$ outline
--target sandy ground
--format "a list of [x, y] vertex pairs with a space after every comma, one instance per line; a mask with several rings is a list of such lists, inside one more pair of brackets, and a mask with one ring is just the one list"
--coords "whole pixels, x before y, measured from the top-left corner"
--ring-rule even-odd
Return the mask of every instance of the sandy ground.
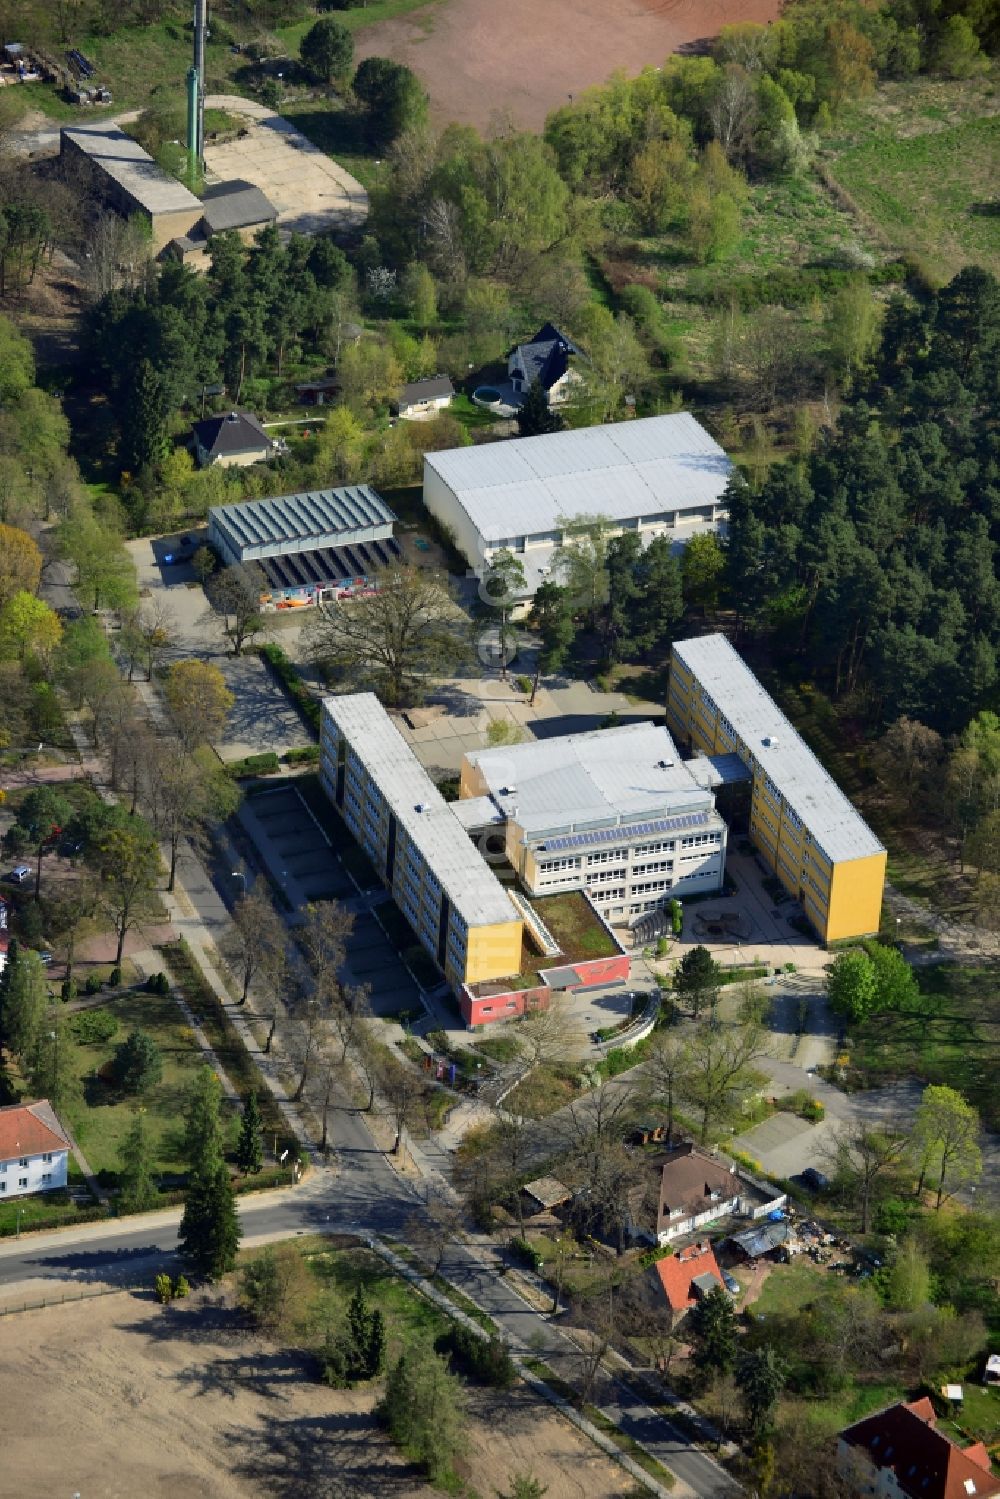
[[[372, 1391], [332, 1392], [306, 1378], [299, 1358], [238, 1331], [216, 1292], [164, 1310], [148, 1297], [124, 1293], [10, 1317], [0, 1322], [0, 1392], [5, 1430], [0, 1493], [13, 1499], [45, 1499], [79, 1492], [84, 1499], [300, 1499], [411, 1499], [432, 1494], [372, 1423]], [[630, 1493], [631, 1480], [561, 1419], [523, 1392], [504, 1393], [502, 1421], [489, 1392], [474, 1391], [463, 1477], [481, 1495], [505, 1486], [515, 1472], [529, 1470], [547, 1487], [548, 1499], [608, 1499]]]
[[672, 52], [714, 36], [722, 26], [740, 21], [768, 22], [779, 13], [779, 0], [445, 0], [366, 30], [358, 56], [387, 55], [412, 67], [429, 90], [434, 116], [441, 123], [454, 120], [486, 127], [497, 112], [508, 113], [522, 126], [539, 129], [548, 113], [588, 86], [603, 82], [617, 68], [634, 74], [647, 64], [658, 65]]

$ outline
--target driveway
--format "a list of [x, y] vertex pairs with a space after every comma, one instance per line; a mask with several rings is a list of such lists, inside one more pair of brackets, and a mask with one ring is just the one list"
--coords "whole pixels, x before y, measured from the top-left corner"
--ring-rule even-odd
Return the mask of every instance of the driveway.
[[358, 229], [368, 217], [368, 196], [361, 184], [277, 113], [241, 96], [209, 95], [205, 105], [242, 116], [247, 124], [244, 137], [221, 145], [209, 145], [205, 150], [206, 178], [210, 185], [237, 178], [258, 186], [278, 211], [278, 226], [285, 231], [311, 235], [335, 232], [344, 233]]
[[341, 862], [336, 847], [312, 817], [292, 783], [266, 791], [245, 800], [238, 814], [260, 857], [297, 913], [311, 902], [334, 899], [349, 903], [356, 912], [354, 927], [347, 944], [346, 977], [348, 982], [368, 986], [373, 1013], [389, 1017], [404, 1009], [418, 1013], [422, 1010], [421, 992], [370, 910], [357, 900], [357, 890]]
[[311, 737], [290, 700], [256, 653], [235, 657], [226, 645], [219, 623], [189, 565], [166, 565], [163, 559], [179, 539], [175, 536], [160, 538], [144, 538], [127, 543], [143, 596], [165, 611], [173, 644], [165, 653], [164, 663], [195, 657], [217, 664], [236, 700], [228, 718], [224, 737], [213, 746], [224, 761], [241, 759], [248, 755], [272, 751], [280, 756], [290, 749], [311, 743]]

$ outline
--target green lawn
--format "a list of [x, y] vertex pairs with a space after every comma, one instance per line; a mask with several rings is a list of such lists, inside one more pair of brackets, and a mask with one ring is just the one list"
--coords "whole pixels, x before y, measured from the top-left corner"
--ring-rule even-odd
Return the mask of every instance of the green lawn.
[[[184, 1172], [181, 1130], [184, 1096], [193, 1073], [203, 1058], [200, 1049], [172, 997], [141, 993], [107, 1001], [106, 1007], [119, 1019], [119, 1034], [104, 1044], [83, 1045], [71, 1040], [75, 1061], [74, 1073], [80, 1078], [84, 1098], [66, 1111], [80, 1146], [94, 1171], [118, 1171], [120, 1147], [132, 1124], [135, 1109], [142, 1106], [157, 1172]], [[162, 1081], [142, 1097], [124, 1099], [100, 1079], [97, 1072], [113, 1055], [117, 1046], [133, 1028], [140, 1028], [152, 1035], [161, 1050], [164, 1062]]]
[[961, 1410], [956, 1413], [954, 1420], [944, 1420], [941, 1424], [946, 1433], [962, 1444], [974, 1440], [981, 1440], [991, 1447], [995, 1447], [1000, 1440], [1000, 1391], [986, 1388], [965, 1380], [962, 1385], [964, 1398]]
[[[359, 31], [413, 12], [423, 12], [414, 17], [414, 24], [427, 33], [432, 29], [437, 0], [367, 0], [361, 8], [339, 11], [336, 16], [337, 21], [353, 31]], [[306, 20], [277, 28], [275, 33], [291, 54], [297, 55], [301, 39], [315, 22], [315, 17], [311, 16]]]
[[829, 1276], [811, 1261], [799, 1258], [786, 1265], [778, 1265], [767, 1277], [760, 1296], [752, 1305], [753, 1314], [764, 1316], [777, 1314], [786, 1315], [797, 1313], [821, 1292]]
[[848, 113], [830, 145], [831, 171], [893, 248], [918, 255], [941, 280], [952, 277], [963, 265], [973, 261], [996, 273], [1000, 268], [1000, 215], [996, 210], [1000, 177], [1000, 125], [995, 70], [981, 79], [959, 82], [921, 79], [883, 86], [865, 106]]
[[346, 1304], [360, 1286], [371, 1305], [377, 1305], [386, 1317], [389, 1361], [418, 1341], [432, 1341], [451, 1327], [450, 1319], [399, 1277], [376, 1255], [363, 1248], [311, 1251], [307, 1248], [307, 1263], [322, 1287], [334, 1293], [339, 1303]]
[[915, 1076], [925, 1083], [945, 1084], [961, 1091], [980, 1111], [987, 1128], [1000, 1128], [1000, 1099], [996, 1085], [996, 1059], [1000, 1051], [1000, 982], [994, 967], [967, 968], [946, 962], [916, 969], [922, 1000], [920, 1008], [911, 1014], [886, 1014], [874, 1018], [853, 1037], [852, 1064], [861, 1070], [864, 1080], [872, 1085], [896, 1077]]

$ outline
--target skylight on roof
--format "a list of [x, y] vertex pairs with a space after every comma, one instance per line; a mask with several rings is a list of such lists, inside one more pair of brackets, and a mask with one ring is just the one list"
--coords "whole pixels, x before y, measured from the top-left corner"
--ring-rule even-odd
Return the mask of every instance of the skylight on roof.
[[976, 1494], [976, 1485], [973, 1479], [966, 1479], [963, 1485], [967, 1494], [972, 1495]]

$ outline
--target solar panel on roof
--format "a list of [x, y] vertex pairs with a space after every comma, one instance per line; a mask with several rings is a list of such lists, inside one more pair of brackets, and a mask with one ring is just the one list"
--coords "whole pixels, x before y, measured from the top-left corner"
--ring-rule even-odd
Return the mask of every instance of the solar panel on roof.
[[614, 827], [547, 839], [541, 846], [548, 852], [555, 852], [597, 844], [619, 842], [624, 838], [630, 842], [657, 833], [668, 832], [703, 825], [709, 821], [710, 814], [707, 810], [686, 815], [662, 819], [640, 824], [619, 824]]

